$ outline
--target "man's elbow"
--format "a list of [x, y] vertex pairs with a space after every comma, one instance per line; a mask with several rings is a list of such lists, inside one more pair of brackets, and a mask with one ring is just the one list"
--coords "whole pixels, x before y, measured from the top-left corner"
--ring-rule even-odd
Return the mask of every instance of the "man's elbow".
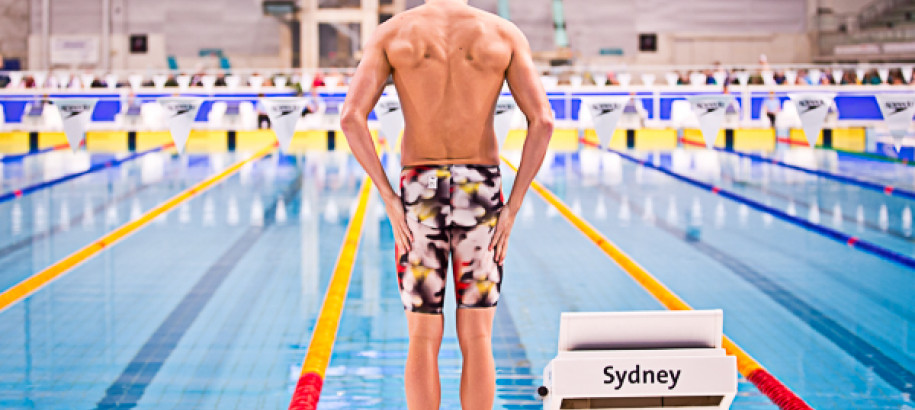
[[538, 134], [544, 136], [544, 138], [548, 140], [552, 135], [554, 127], [554, 120], [550, 111], [549, 115], [541, 115], [534, 117], [529, 120], [529, 126], [528, 126], [530, 130], [536, 130]]
[[357, 127], [362, 123], [367, 121], [367, 114], [362, 115], [356, 111], [345, 105], [341, 108], [340, 118], [340, 122], [341, 128], [345, 131], [349, 129]]

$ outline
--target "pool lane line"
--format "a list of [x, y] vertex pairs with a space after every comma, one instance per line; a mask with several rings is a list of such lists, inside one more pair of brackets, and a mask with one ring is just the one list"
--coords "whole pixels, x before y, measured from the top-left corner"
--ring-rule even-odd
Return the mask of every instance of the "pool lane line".
[[[254, 246], [266, 229], [272, 226], [275, 221], [275, 210], [280, 197], [289, 202], [300, 191], [302, 175], [300, 171], [296, 178], [290, 183], [285, 191], [277, 192], [275, 200], [264, 211], [264, 225], [248, 227], [241, 236], [222, 254], [216, 260], [189, 290], [142, 346], [117, 378], [105, 391], [105, 395], [96, 405], [97, 410], [135, 408], [147, 389], [186, 333], [206, 306], [221, 285], [234, 270], [242, 259]], [[254, 290], [249, 287], [246, 294], [249, 301], [255, 295]], [[235, 308], [247, 308], [247, 304], [239, 302]], [[265, 281], [261, 280], [257, 282], [261, 287]], [[211, 350], [206, 354], [215, 354]]]
[[683, 175], [661, 166], [655, 165], [645, 160], [640, 159], [611, 148], [600, 148], [597, 144], [581, 139], [581, 143], [609, 152], [614, 153], [631, 162], [654, 169], [676, 179], [720, 196], [748, 206], [759, 211], [771, 214], [773, 216], [849, 246], [915, 270], [915, 258], [890, 250], [873, 243], [818, 224], [813, 223], [805, 219], [790, 215], [783, 211], [724, 189], [718, 186], [700, 181]]
[[315, 410], [321, 394], [326, 370], [329, 363], [348, 289], [361, 237], [372, 186], [370, 178], [366, 176], [359, 193], [357, 208], [348, 225], [326, 294], [313, 331], [311, 341], [289, 406], [289, 410]]
[[146, 225], [157, 217], [196, 195], [205, 191], [233, 174], [246, 164], [254, 161], [271, 153], [278, 144], [274, 143], [263, 148], [248, 158], [239, 162], [183, 191], [148, 211], [139, 218], [124, 224], [64, 258], [6, 290], [0, 294], [0, 312], [26, 297], [34, 293], [46, 285], [103, 250], [113, 245]]
[[[773, 191], [754, 183], [750, 183], [745, 181], [741, 181], [729, 176], [725, 176], [722, 178], [729, 181], [735, 185], [740, 185], [748, 187], [769, 196], [790, 202], [794, 202], [798, 205], [808, 209], [813, 208], [811, 204], [807, 202], [793, 197], [789, 194]], [[881, 228], [876, 224], [865, 220], [861, 226], [879, 234], [885, 234], [895, 238], [906, 242], [915, 243], [915, 237], [908, 235], [903, 232], [889, 227], [885, 230]], [[858, 220], [842, 212], [842, 220], [851, 224], [858, 224]], [[831, 215], [834, 211], [817, 204], [817, 208], [821, 214]]]
[[[688, 304], [586, 221], [575, 213], [548, 189], [534, 179], [531, 186], [541, 197], [556, 208], [567, 220], [600, 248], [632, 278], [669, 310], [693, 310]], [[770, 373], [765, 368], [725, 335], [723, 339], [723, 346], [727, 353], [736, 357], [738, 371], [774, 403], [783, 409], [811, 409], [811, 407]], [[517, 167], [503, 156], [503, 161], [517, 173]]]
[[[698, 240], [689, 240], [685, 231], [661, 219], [653, 222], [658, 228], [681, 240], [694, 249], [718, 262], [809, 326], [864, 366], [868, 368], [894, 388], [905, 394], [915, 395], [915, 375], [898, 362], [821, 310], [806, 302], [792, 291], [742, 261], [738, 258], [704, 241]], [[600, 189], [617, 202], [622, 202], [621, 196], [607, 186]], [[891, 304], [901, 316], [907, 308], [891, 302], [883, 302]], [[868, 294], [867, 290], [857, 290], [876, 300], [882, 299], [878, 294]], [[635, 212], [642, 212], [643, 208], [633, 202], [632, 207]], [[855, 287], [852, 283], [844, 282], [847, 287]]]
[[892, 163], [898, 164], [910, 167], [915, 166], [915, 163], [912, 162], [905, 158], [894, 158], [874, 153], [864, 152], [858, 152], [849, 150], [834, 148], [826, 148], [837, 152], [843, 154], [867, 160]]
[[[0, 163], [7, 163], [12, 162], [19, 161], [25, 158], [42, 154], [49, 152], [70, 148], [70, 144], [60, 144], [58, 145], [30, 152], [19, 154], [17, 154], [0, 157]], [[80, 144], [83, 145], [84, 141]]]
[[915, 199], [915, 191], [897, 188], [892, 185], [872, 182], [830, 172], [792, 165], [780, 160], [759, 155], [715, 147], [714, 150], [731, 154], [757, 162], [773, 164], [789, 169], [817, 176], [847, 184], [857, 186], [874, 191], [881, 192], [888, 196], [895, 196], [910, 199]]
[[[27, 247], [35, 241], [46, 239], [48, 237], [64, 231], [64, 223], [58, 223], [57, 225], [42, 232], [32, 234], [17, 241], [4, 246], [0, 247], [0, 259], [7, 257], [11, 254]], [[113, 205], [133, 197], [152, 186], [156, 185], [156, 183], [146, 183], [137, 187], [91, 209], [91, 214], [96, 215], [100, 214]], [[86, 218], [86, 214], [84, 213], [75, 216], [70, 219], [69, 224], [71, 227], [79, 224]]]
[[[867, 152], [860, 152], [832, 147], [826, 147], [821, 145], [817, 145], [816, 148], [832, 151], [864, 159], [882, 162], [886, 162], [899, 164], [907, 166], [915, 166], [915, 163], [911, 162], [907, 159], [903, 158], [894, 158], [879, 154]], [[680, 142], [687, 145], [704, 148], [707, 148], [707, 144], [690, 140], [680, 136]], [[789, 139], [780, 137], [781, 138], [777, 138], [777, 142], [785, 143], [789, 145], [809, 147], [808, 143], [802, 142], [790, 141]]]
[[124, 163], [146, 155], [152, 153], [161, 151], [173, 146], [173, 143], [169, 143], [141, 152], [132, 154], [123, 158], [115, 159], [92, 165], [88, 169], [81, 171], [69, 174], [56, 178], [11, 191], [0, 195], [0, 203], [7, 202], [46, 188], [95, 172], [106, 169], [119, 166]]
[[[61, 222], [53, 227], [41, 232], [34, 233], [10, 244], [0, 247], [0, 259], [4, 258], [15, 252], [27, 247], [35, 241], [42, 240], [50, 236], [64, 231], [64, 224]], [[155, 184], [144, 184], [134, 189], [95, 207], [91, 211], [91, 215], [97, 215], [102, 213], [110, 206], [116, 204], [134, 196]], [[69, 219], [68, 225], [73, 226], [77, 225], [87, 217], [84, 212]]]

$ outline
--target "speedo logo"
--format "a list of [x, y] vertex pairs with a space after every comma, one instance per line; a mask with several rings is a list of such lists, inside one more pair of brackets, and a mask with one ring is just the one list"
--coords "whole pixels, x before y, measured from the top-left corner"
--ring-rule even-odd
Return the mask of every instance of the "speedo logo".
[[914, 105], [913, 101], [887, 101], [883, 104], [885, 108], [890, 111], [890, 115], [896, 114], [904, 111]]
[[597, 103], [591, 105], [592, 111], [597, 111], [596, 118], [622, 109], [622, 105], [615, 103]]
[[386, 114], [394, 112], [400, 109], [400, 106], [398, 102], [386, 102], [380, 104], [379, 107], [381, 109], [382, 113]]
[[501, 104], [497, 104], [495, 110], [495, 115], [500, 115], [509, 111], [513, 109], [514, 105], [510, 103], [503, 103]]
[[699, 115], [705, 115], [726, 107], [725, 101], [700, 101], [695, 103], [695, 107], [703, 112]]
[[633, 370], [617, 370], [611, 365], [605, 367], [604, 370], [605, 379], [604, 384], [614, 385], [614, 390], [619, 390], [627, 383], [634, 385], [637, 384], [658, 384], [666, 386], [670, 390], [675, 388], [681, 375], [682, 370], [667, 370], [663, 369], [659, 370], [641, 369], [638, 363]]
[[277, 105], [272, 107], [273, 112], [278, 114], [279, 117], [285, 116], [296, 112], [297, 108], [295, 105]]
[[189, 103], [169, 103], [165, 105], [169, 111], [173, 113], [172, 115], [176, 117], [188, 113], [196, 108], [195, 104]]
[[58, 109], [66, 116], [63, 118], [67, 119], [71, 118], [90, 110], [91, 106], [88, 104], [61, 104]]
[[825, 104], [824, 100], [812, 99], [803, 99], [797, 102], [798, 107], [802, 109], [801, 114], [817, 109], [824, 106]]

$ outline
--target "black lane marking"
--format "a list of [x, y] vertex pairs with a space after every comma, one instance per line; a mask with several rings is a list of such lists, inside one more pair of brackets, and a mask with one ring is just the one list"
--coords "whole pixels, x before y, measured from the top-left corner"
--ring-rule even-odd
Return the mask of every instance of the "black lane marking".
[[[104, 397], [97, 404], [96, 409], [128, 409], [136, 407], [147, 388], [176, 347], [183, 336], [229, 274], [259, 239], [264, 231], [274, 223], [277, 199], [265, 211], [263, 227], [251, 227], [224, 253], [217, 260], [197, 282], [150, 337], [128, 364], [117, 379], [109, 386]], [[294, 197], [300, 190], [302, 176], [301, 172], [281, 196], [285, 198]]]
[[[801, 320], [862, 364], [872, 370], [889, 384], [901, 392], [912, 396], [915, 392], [915, 375], [907, 369], [859, 336], [847, 329], [820, 310], [805, 302], [789, 290], [731, 255], [707, 243], [689, 240], [685, 232], [657, 218], [655, 225], [693, 247], [700, 252], [716, 260]], [[620, 196], [607, 187], [601, 189], [615, 200], [620, 201]], [[641, 212], [641, 207], [635, 204], [629, 204], [637, 212]]]
[[495, 310], [492, 340], [493, 354], [496, 367], [496, 395], [503, 400], [514, 403], [504, 406], [509, 409], [525, 410], [542, 409], [544, 405], [538, 399], [536, 391], [540, 384], [535, 382], [538, 378], [531, 369], [531, 364], [508, 307], [506, 296], [502, 295]]

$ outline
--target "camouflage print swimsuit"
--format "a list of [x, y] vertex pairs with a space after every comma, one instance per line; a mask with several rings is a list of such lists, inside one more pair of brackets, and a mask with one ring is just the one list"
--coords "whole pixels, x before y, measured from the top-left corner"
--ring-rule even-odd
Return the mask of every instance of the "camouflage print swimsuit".
[[503, 205], [499, 166], [457, 165], [434, 165], [405, 168], [401, 174], [401, 196], [408, 226], [413, 236], [412, 251], [399, 255], [397, 270], [402, 301], [406, 310], [422, 313], [442, 314], [449, 254], [452, 258], [458, 308], [473, 308], [494, 307], [499, 299], [502, 269], [494, 260], [494, 253], [489, 248], [499, 213]]

